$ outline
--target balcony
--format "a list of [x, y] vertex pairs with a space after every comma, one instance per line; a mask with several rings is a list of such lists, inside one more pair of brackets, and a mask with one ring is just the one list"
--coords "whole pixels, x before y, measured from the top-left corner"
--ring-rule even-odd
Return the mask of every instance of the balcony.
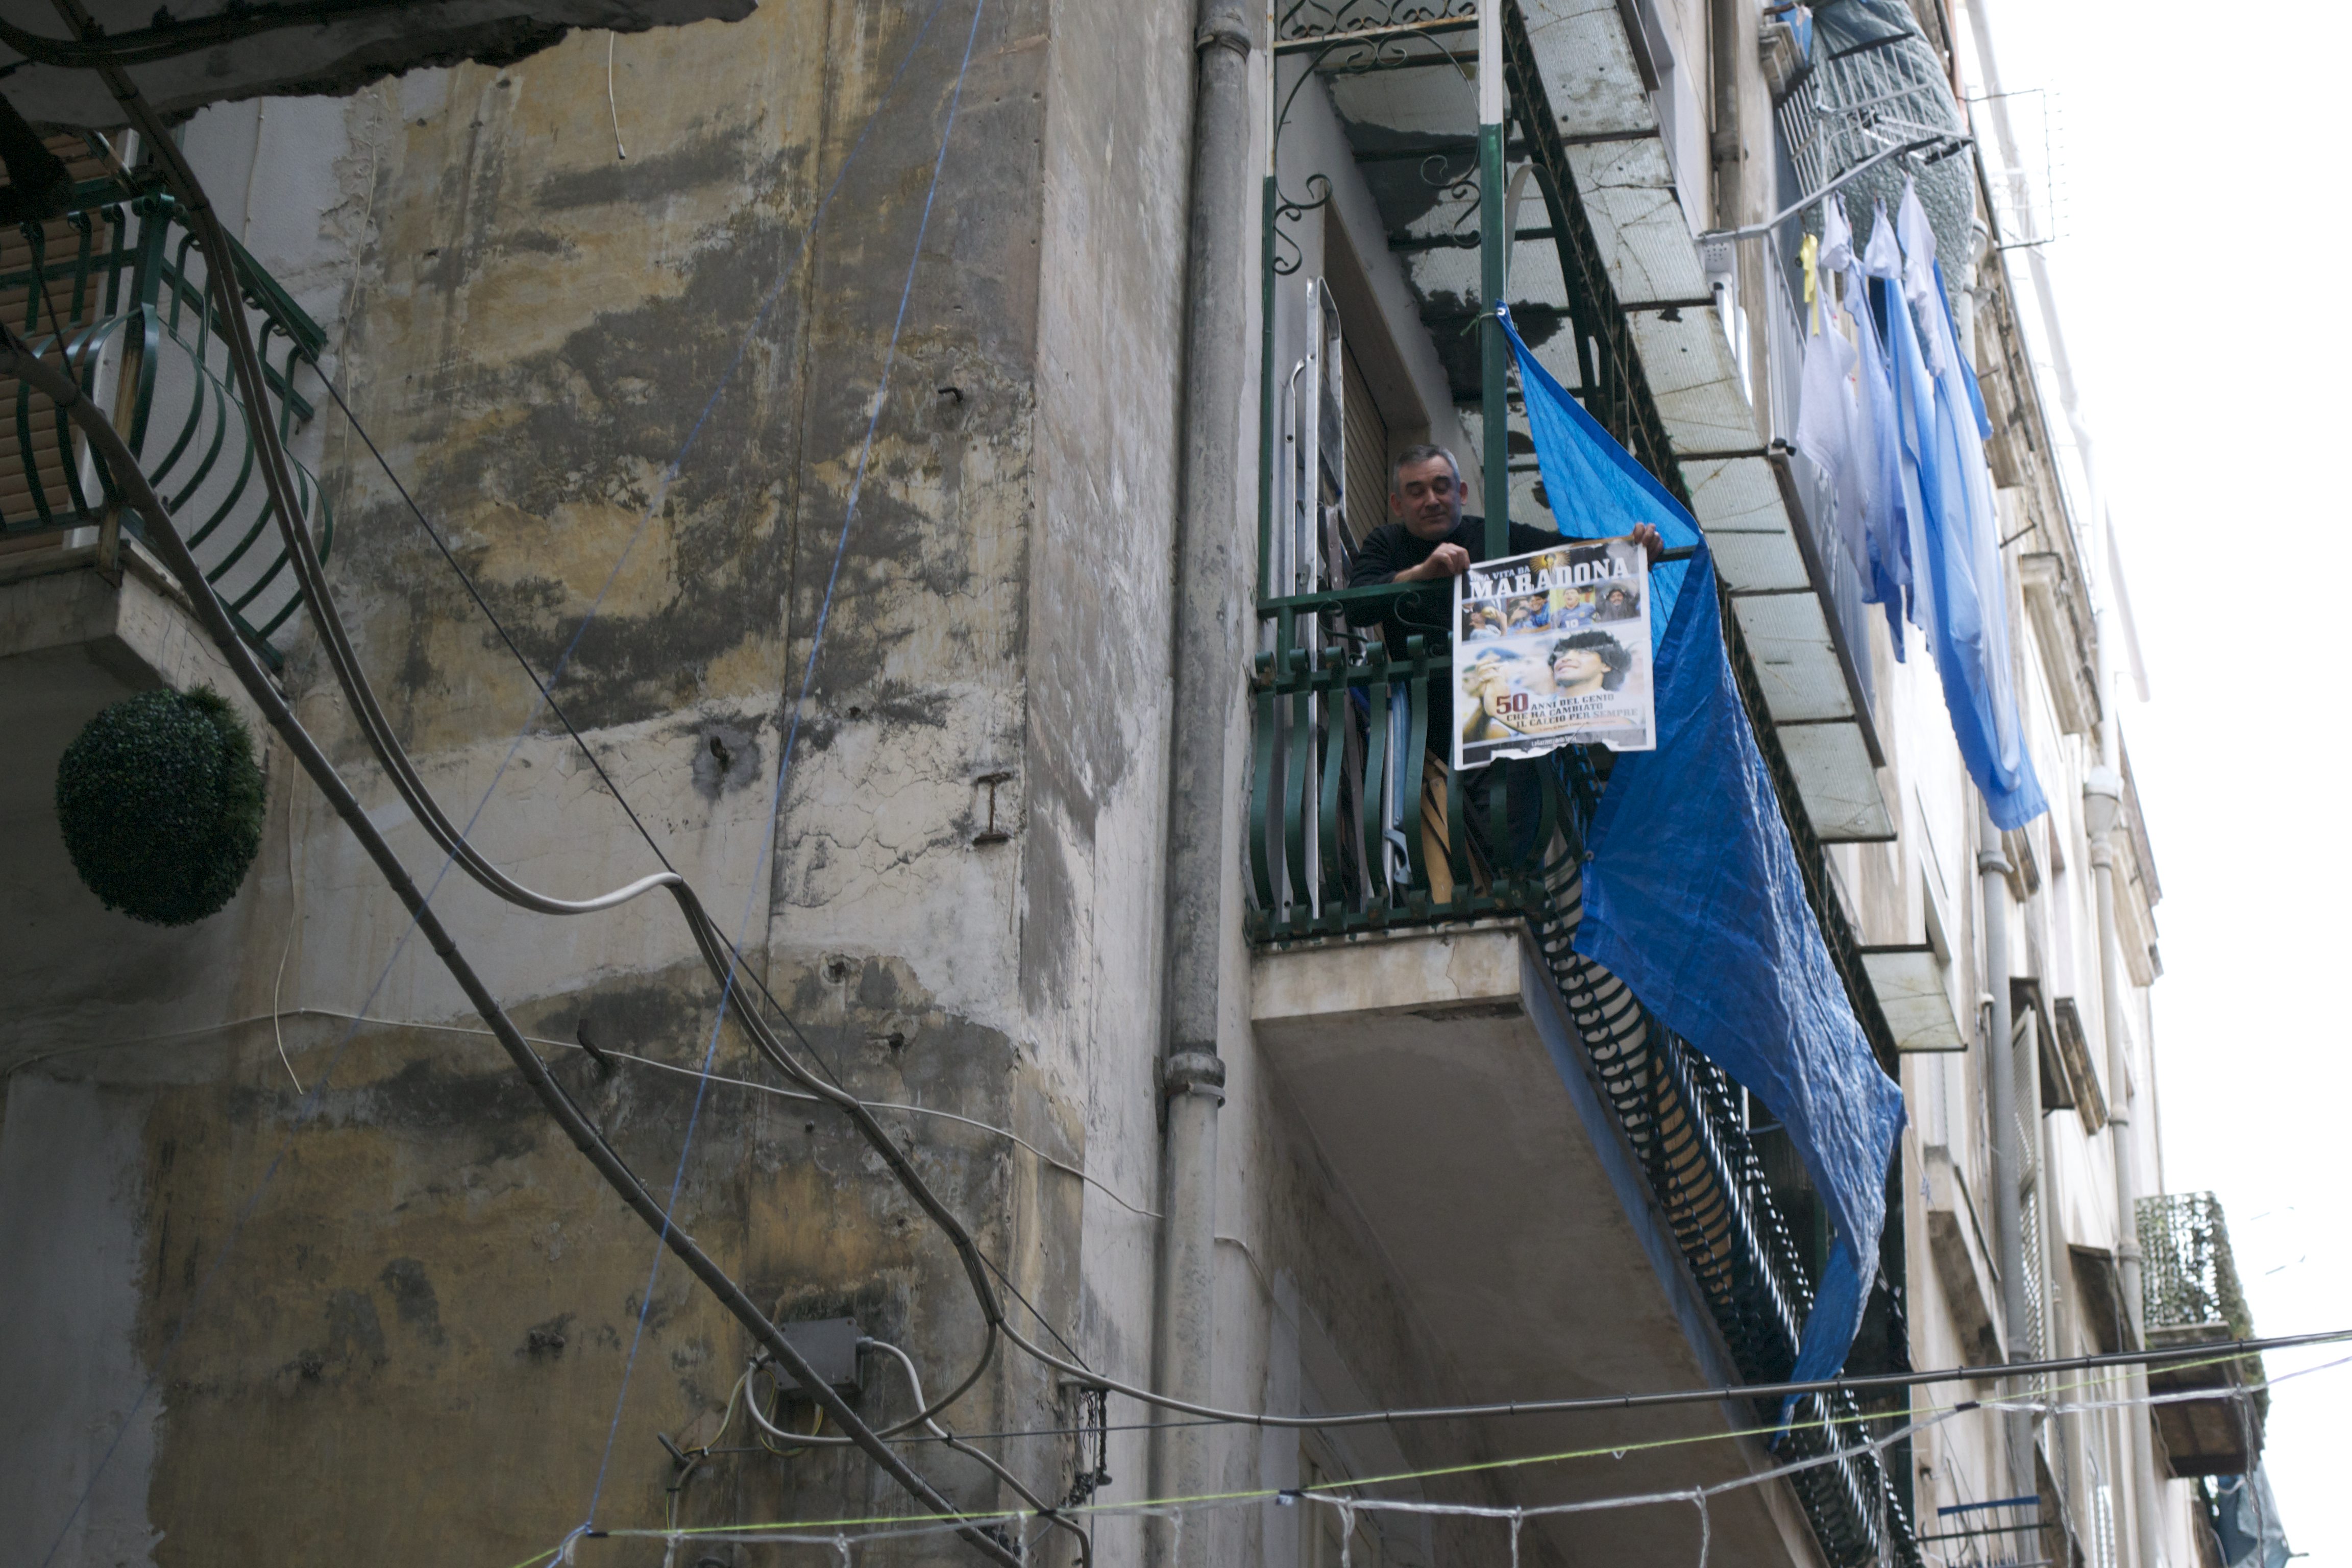
[[[2152, 1350], [2252, 1338], [2253, 1330], [2236, 1271], [2225, 1218], [2218, 1198], [2209, 1193], [2144, 1197], [2137, 1205], [2138, 1239], [2143, 1257], [2143, 1308], [2147, 1343]], [[2247, 1475], [2260, 1459], [2268, 1401], [2261, 1357], [2251, 1354], [2148, 1370], [2150, 1395], [2174, 1397], [2153, 1406], [2169, 1474], [2177, 1478]]]
[[[124, 169], [100, 137], [62, 136], [50, 142], [75, 179], [68, 211], [45, 222], [23, 224], [0, 241], [0, 318], [43, 354], [65, 354], [88, 396], [106, 409], [175, 519], [226, 606], [270, 664], [281, 658], [273, 641], [299, 604], [227, 364], [193, 234], [158, 181]], [[119, 574], [122, 537], [138, 538], [139, 528], [69, 423], [47, 401], [11, 380], [0, 381], [0, 575], [12, 579], [93, 565], [110, 577]], [[276, 406], [270, 412], [284, 437], [316, 412], [293, 384], [325, 345], [322, 331], [240, 247], [234, 259]], [[293, 465], [308, 525], [324, 553], [332, 542], [332, 510], [310, 473]]]
[[[1256, 1034], [1337, 1177], [1348, 1188], [1426, 1321], [1475, 1326], [1482, 1351], [1463, 1369], [1465, 1399], [1508, 1398], [1514, 1392], [1675, 1387], [1786, 1376], [1811, 1296], [1810, 1258], [1784, 1209], [1809, 1198], [1735, 1083], [1653, 1019], [1612, 975], [1573, 952], [1583, 826], [1606, 782], [1607, 752], [1559, 752], [1486, 787], [1449, 780], [1444, 840], [1423, 837], [1420, 745], [1429, 728], [1427, 671], [1444, 667], [1442, 649], [1393, 660], [1381, 645], [1335, 641], [1311, 665], [1295, 649], [1286, 676], [1260, 660], [1252, 844]], [[1916, 1559], [1902, 1504], [1875, 1457], [1857, 1451], [1799, 1477], [1794, 1490], [1823, 1554], [1833, 1563]], [[1669, 1462], [1687, 1469], [1662, 1488], [1729, 1479], [1736, 1444]], [[1684, 1435], [1696, 1412], [1612, 1425], [1610, 1440]], [[1717, 1542], [1777, 1536], [1761, 1492], [1748, 1491], [1748, 1530], [1719, 1522]], [[1601, 1514], [1579, 1519], [1581, 1547], [1635, 1521]], [[1770, 1418], [1759, 1410], [1704, 1412], [1718, 1432]], [[1828, 1411], [1853, 1433], [1866, 1413], [1847, 1397]], [[1829, 1451], [1818, 1426], [1795, 1439], [1801, 1455]], [[1809, 1552], [1785, 1544], [1759, 1561], [1806, 1562]], [[1602, 1440], [1589, 1427], [1561, 1444]]]
[[[1726, 591], [1731, 661], [1832, 956], [1884, 1059], [1895, 1046], [1827, 872], [1822, 845], [1892, 833], [1875, 776], [1865, 632], [1854, 584], [1834, 581], [1802, 488], [1811, 475], [1769, 439], [1717, 320], [1652, 94], [1657, 67], [1615, 8], [1501, 5], [1505, 161], [1533, 177], [1480, 189], [1471, 4], [1428, 11], [1302, 2], [1277, 12], [1281, 114], [1269, 186], [1259, 620], [1247, 847], [1255, 1038], [1421, 1321], [1448, 1326], [1442, 1352], [1464, 1400], [1771, 1380], [1790, 1371], [1823, 1244], [1814, 1198], [1785, 1140], [1732, 1080], [1654, 1020], [1617, 978], [1574, 953], [1584, 827], [1608, 783], [1610, 753], [1575, 749], [1425, 788], [1433, 679], [1450, 681], [1448, 646], [1434, 633], [1391, 650], [1349, 621], [1397, 590], [1346, 587], [1354, 542], [1379, 515], [1382, 458], [1363, 463], [1355, 443], [1415, 427], [1474, 451], [1488, 510], [1541, 526], [1551, 506], [1478, 316], [1497, 272], [1479, 236], [1499, 210], [1511, 309], [1546, 367], [1691, 510], [1709, 539]], [[1837, 1399], [1793, 1448], [1832, 1460], [1780, 1484], [1724, 1494], [1714, 1552], [1757, 1564], [1916, 1563], [1904, 1447], [1882, 1461], [1857, 1440], [1887, 1413]], [[1513, 1426], [1513, 1448], [1733, 1432], [1778, 1412], [1693, 1407], [1601, 1424]], [[1713, 1484], [1784, 1460], [1746, 1438], [1665, 1450], [1645, 1478], [1664, 1488]], [[1654, 1521], [1601, 1512], [1578, 1516], [1570, 1554], [1641, 1561], [1671, 1550]], [[1608, 1468], [1518, 1472], [1506, 1485], [1528, 1506], [1622, 1490]], [[1879, 1292], [1853, 1365], [1901, 1365], [1906, 1341], [1899, 1289]]]
[[[16, 747], [0, 789], [0, 902], [19, 917], [17, 948], [6, 971], [14, 1025], [4, 1055], [41, 1048], [91, 996], [164, 1000], [206, 961], [207, 944], [232, 940], [226, 919], [195, 932], [162, 932], [106, 911], [78, 880], [58, 837], [53, 799], [58, 757], [92, 714], [142, 689], [210, 686], [243, 710], [246, 697], [166, 573], [143, 546], [140, 521], [121, 505], [112, 479], [54, 405], [18, 383], [0, 379], [0, 727]], [[0, 237], [0, 308], [10, 329], [53, 360], [65, 356], [88, 396], [107, 411], [174, 514], [201, 564], [250, 644], [274, 667], [299, 602], [204, 286], [204, 263], [173, 203], [140, 174], [124, 169], [101, 138], [53, 140], [74, 181], [68, 210]], [[323, 334], [248, 258], [236, 257], [248, 316], [266, 357], [279, 430], [294, 433], [313, 413], [294, 382], [314, 373]], [[305, 519], [323, 551], [332, 529], [325, 497], [297, 466]], [[246, 710], [248, 727], [264, 736], [257, 713]]]

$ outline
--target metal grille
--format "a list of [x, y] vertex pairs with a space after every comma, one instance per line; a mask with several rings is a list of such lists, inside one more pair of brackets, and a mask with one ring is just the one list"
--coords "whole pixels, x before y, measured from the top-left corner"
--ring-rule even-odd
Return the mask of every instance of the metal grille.
[[1359, 545], [1387, 517], [1389, 438], [1387, 427], [1352, 349], [1343, 340], [1344, 510], [1349, 545]]
[[[151, 173], [125, 171], [96, 146], [68, 162], [77, 178], [64, 216], [0, 235], [0, 315], [37, 352], [67, 360], [84, 395], [110, 412], [124, 442], [184, 528], [186, 542], [236, 622], [271, 663], [280, 656], [269, 641], [302, 602], [257, 468], [247, 413], [234, 385], [203, 255], [177, 206]], [[95, 462], [60, 409], [20, 382], [0, 384], [0, 538], [57, 533], [117, 518], [134, 538], [143, 526], [135, 515], [123, 515], [118, 481]], [[234, 240], [232, 256], [274, 406], [262, 411], [285, 437], [315, 411], [295, 386], [298, 372], [315, 372], [325, 334]], [[299, 503], [322, 557], [331, 546], [332, 513], [314, 479], [298, 462], [290, 465]]]
[[[1779, 102], [1778, 118], [1801, 190], [1812, 192], [1877, 153], [1927, 138], [1966, 139], [1966, 128], [1937, 51], [1919, 28], [1906, 0], [1846, 0], [1817, 16], [1812, 56]], [[1931, 153], [1923, 160], [1893, 159], [1858, 177], [1845, 191], [1858, 236], [1867, 236], [1871, 204], [1883, 199], [1892, 215], [1907, 173], [1915, 175], [1948, 276], [1966, 265], [1973, 251], [1975, 185], [1969, 159]], [[1817, 233], [1820, 222], [1817, 208], [1804, 221]]]
[[2046, 1327], [2049, 1317], [2042, 1195], [2038, 1183], [2035, 1189], [2025, 1195], [2021, 1205], [2024, 1261], [2022, 1272], [2027, 1311], [2021, 1335], [2032, 1360], [2045, 1360], [2049, 1354]]

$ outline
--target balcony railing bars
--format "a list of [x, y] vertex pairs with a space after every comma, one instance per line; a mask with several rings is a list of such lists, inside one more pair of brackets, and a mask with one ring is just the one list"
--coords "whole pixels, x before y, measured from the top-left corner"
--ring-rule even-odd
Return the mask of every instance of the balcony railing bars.
[[[205, 259], [173, 199], [142, 176], [117, 172], [77, 183], [68, 212], [47, 222], [22, 224], [0, 244], [0, 316], [39, 353], [63, 355], [88, 396], [110, 411], [118, 430], [185, 531], [187, 542], [241, 629], [273, 663], [280, 656], [270, 641], [301, 602], [261, 479], [244, 406], [232, 385], [220, 321], [205, 285]], [[142, 524], [121, 503], [118, 487], [56, 406], [22, 384], [0, 381], [0, 537], [118, 523], [137, 537]], [[233, 258], [276, 408], [269, 411], [282, 440], [315, 409], [294, 387], [299, 367], [315, 369], [325, 334], [240, 247]], [[322, 556], [332, 543], [332, 507], [309, 470], [293, 464], [299, 501]]]
[[2226, 1327], [2231, 1339], [2252, 1337], [2251, 1314], [2243, 1296], [2221, 1204], [2211, 1193], [2158, 1195], [2140, 1199], [2137, 1205], [2138, 1241], [2144, 1257], [2143, 1310], [2148, 1330], [2217, 1325]]

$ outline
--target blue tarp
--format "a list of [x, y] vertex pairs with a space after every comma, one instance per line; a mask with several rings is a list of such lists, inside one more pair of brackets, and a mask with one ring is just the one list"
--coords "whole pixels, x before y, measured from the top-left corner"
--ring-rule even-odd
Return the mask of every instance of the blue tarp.
[[2217, 1479], [2218, 1531], [2223, 1562], [2229, 1568], [2284, 1568], [2294, 1555], [2280, 1522], [2274, 1498], [2263, 1467], [2259, 1462], [2250, 1476]]
[[1659, 1020], [1748, 1089], [1785, 1128], [1829, 1213], [1833, 1242], [1791, 1376], [1829, 1377], [1841, 1371], [1866, 1305], [1885, 1213], [1885, 1180], [1905, 1114], [1900, 1089], [1876, 1064], [1812, 914], [1780, 805], [1736, 689], [1724, 645], [1713, 564], [1702, 534], [1683, 507], [1552, 380], [1501, 311], [1520, 371], [1526, 407], [1547, 493], [1560, 531], [1573, 538], [1615, 537], [1647, 521], [1671, 547], [1696, 546], [1691, 561], [1663, 565], [1652, 575], [1657, 750], [1620, 754], [1587, 837], [1583, 917], [1574, 946], [1620, 977]]

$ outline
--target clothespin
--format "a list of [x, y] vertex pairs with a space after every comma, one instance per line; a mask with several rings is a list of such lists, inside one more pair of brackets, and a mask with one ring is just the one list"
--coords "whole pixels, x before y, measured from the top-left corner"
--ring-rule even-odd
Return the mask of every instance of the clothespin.
[[1817, 258], [1820, 247], [1819, 237], [1809, 233], [1803, 238], [1801, 247], [1801, 258], [1803, 284], [1803, 303], [1810, 307], [1815, 302], [1817, 291]]

